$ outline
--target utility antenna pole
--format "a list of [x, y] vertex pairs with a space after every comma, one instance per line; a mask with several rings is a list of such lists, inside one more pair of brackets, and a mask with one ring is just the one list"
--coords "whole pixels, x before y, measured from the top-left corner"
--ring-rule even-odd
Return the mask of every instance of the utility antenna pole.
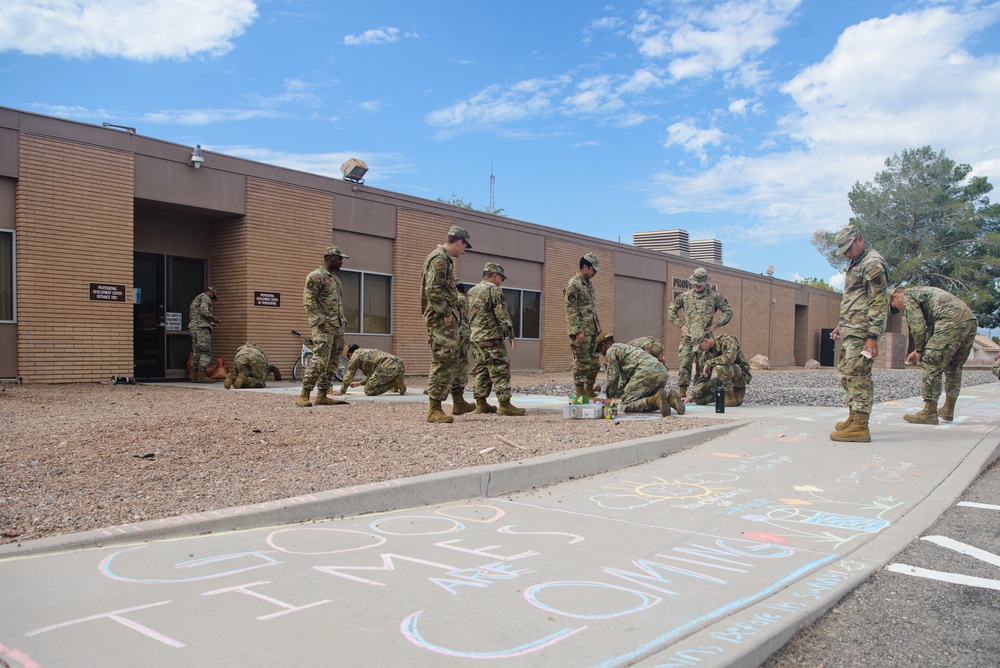
[[489, 181], [489, 203], [490, 213], [495, 212], [495, 202], [494, 198], [495, 192], [495, 176], [493, 170], [493, 163], [491, 163], [491, 169]]

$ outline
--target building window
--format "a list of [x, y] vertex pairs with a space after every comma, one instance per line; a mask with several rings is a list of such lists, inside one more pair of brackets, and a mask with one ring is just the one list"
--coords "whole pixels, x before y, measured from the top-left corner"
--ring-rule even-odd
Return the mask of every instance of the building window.
[[344, 292], [344, 313], [346, 320], [346, 333], [361, 334], [391, 334], [392, 275], [341, 270], [336, 273], [340, 277]]
[[514, 327], [514, 339], [540, 339], [541, 307], [541, 295], [540, 291], [525, 290], [513, 288], [502, 288], [508, 312], [511, 317]]
[[16, 310], [15, 275], [14, 230], [0, 230], [0, 322], [14, 322]]

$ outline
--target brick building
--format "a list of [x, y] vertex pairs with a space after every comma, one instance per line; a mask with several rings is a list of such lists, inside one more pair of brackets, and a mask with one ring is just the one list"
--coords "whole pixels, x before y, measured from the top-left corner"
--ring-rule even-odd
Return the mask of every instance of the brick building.
[[[220, 291], [214, 312], [223, 322], [213, 333], [213, 355], [231, 357], [243, 341], [254, 340], [287, 378], [301, 343], [289, 330], [309, 331], [300, 299], [306, 274], [321, 264], [323, 248], [334, 242], [350, 255], [342, 270], [349, 316], [347, 341], [391, 351], [404, 359], [409, 373], [425, 372], [431, 360], [419, 308], [419, 282], [423, 259], [456, 223], [470, 230], [474, 247], [456, 262], [459, 280], [477, 283], [486, 260], [502, 262], [509, 277], [504, 286], [520, 337], [511, 359], [516, 369], [568, 370], [572, 362], [565, 329], [562, 289], [585, 252], [597, 252], [603, 269], [595, 280], [601, 322], [622, 342], [645, 334], [665, 338], [674, 371], [679, 331], [666, 320], [666, 308], [699, 262], [680, 256], [595, 238], [344, 181], [209, 152], [197, 169], [191, 162], [192, 148], [114, 129], [0, 108], [0, 378], [19, 378], [26, 382], [106, 381], [110, 376], [183, 377], [190, 346], [186, 328], [189, 301], [208, 284]], [[840, 297], [836, 294], [719, 265], [708, 265], [714, 284], [732, 303], [736, 316], [724, 330], [738, 335], [749, 357], [762, 352], [779, 368], [820, 358], [821, 330], [836, 326]]]

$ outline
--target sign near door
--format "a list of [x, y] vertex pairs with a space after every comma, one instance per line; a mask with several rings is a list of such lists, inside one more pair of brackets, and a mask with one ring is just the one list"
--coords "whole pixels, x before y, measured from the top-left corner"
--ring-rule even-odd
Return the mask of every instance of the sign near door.
[[90, 282], [89, 287], [90, 292], [89, 299], [92, 301], [126, 302], [125, 295], [126, 285], [96, 283]]
[[281, 292], [257, 291], [253, 292], [255, 306], [266, 307], [279, 308], [280, 304]]

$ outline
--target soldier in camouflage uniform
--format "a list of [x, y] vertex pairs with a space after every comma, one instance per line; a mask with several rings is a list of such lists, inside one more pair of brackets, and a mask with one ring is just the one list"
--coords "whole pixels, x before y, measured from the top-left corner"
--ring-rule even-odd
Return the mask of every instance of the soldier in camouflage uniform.
[[666, 387], [669, 377], [666, 367], [643, 350], [626, 344], [615, 343], [613, 335], [601, 333], [596, 339], [597, 351], [605, 356], [608, 378], [606, 393], [609, 399], [618, 400], [625, 412], [643, 412], [659, 410], [662, 416], [669, 416], [673, 406], [679, 414], [684, 414], [685, 408], [676, 392], [667, 392]]
[[[500, 286], [506, 279], [503, 266], [488, 261], [484, 268], [482, 281], [469, 291], [469, 316], [471, 324], [471, 336], [476, 362], [473, 372], [475, 379], [474, 394], [476, 401], [475, 413], [495, 413], [506, 416], [521, 416], [526, 411], [511, 404], [511, 388], [510, 365], [505, 340], [510, 342], [512, 350], [516, 345], [511, 318], [506, 308], [506, 302]], [[494, 389], [499, 403], [499, 409], [489, 404], [486, 399]]]
[[831, 333], [831, 339], [843, 339], [838, 365], [838, 376], [845, 391], [849, 414], [848, 419], [835, 425], [835, 431], [830, 434], [831, 440], [845, 442], [870, 442], [869, 420], [874, 401], [874, 390], [872, 378], [872, 364], [878, 353], [878, 339], [885, 330], [889, 313], [889, 303], [887, 277], [888, 269], [885, 261], [879, 253], [868, 247], [857, 228], [851, 225], [838, 232], [835, 239], [839, 254], [844, 255], [849, 261], [846, 273], [838, 326]]
[[749, 363], [744, 354], [737, 338], [730, 334], [721, 334], [717, 336], [711, 333], [696, 330], [691, 333], [692, 338], [699, 340], [698, 351], [695, 357], [696, 374], [692, 385], [690, 402], [702, 405], [713, 403], [715, 399], [717, 380], [713, 380], [713, 369], [715, 378], [722, 381], [725, 391], [725, 407], [741, 406], [744, 399], [746, 386], [752, 379]]
[[595, 398], [594, 384], [600, 369], [600, 360], [596, 347], [595, 340], [601, 329], [596, 307], [595, 293], [591, 280], [600, 270], [598, 257], [593, 253], [587, 253], [580, 260], [578, 273], [571, 278], [563, 290], [566, 308], [567, 332], [573, 357], [573, 374], [576, 396], [587, 395]]
[[638, 338], [628, 342], [627, 345], [642, 349], [666, 366], [664, 348], [662, 342], [655, 338], [646, 336]]
[[457, 365], [455, 369], [451, 393], [453, 405], [452, 415], [460, 415], [471, 412], [475, 409], [475, 405], [464, 400], [464, 393], [468, 382], [469, 370], [469, 353], [471, 345], [471, 330], [469, 314], [469, 305], [464, 284], [456, 281], [456, 288], [458, 292], [459, 332], [459, 348]]
[[188, 327], [192, 343], [192, 382], [205, 383], [215, 383], [215, 379], [209, 378], [206, 371], [211, 362], [211, 340], [212, 326], [222, 322], [213, 316], [213, 302], [218, 299], [218, 295], [214, 287], [207, 287], [192, 300], [189, 309], [189, 322]]
[[[429, 409], [427, 421], [433, 423], [452, 423], [453, 418], [443, 412], [441, 405], [454, 385], [455, 374], [460, 364], [460, 336], [461, 316], [453, 260], [465, 252], [471, 245], [468, 231], [457, 225], [451, 227], [444, 244], [440, 245], [427, 256], [424, 263], [421, 292], [421, 308], [428, 332], [432, 353], [432, 360], [428, 381]], [[459, 414], [473, 410], [475, 405], [465, 403], [460, 395], [454, 408], [460, 410]]]
[[375, 349], [362, 349], [356, 344], [352, 344], [347, 348], [346, 355], [349, 361], [340, 392], [345, 395], [350, 387], [357, 387], [361, 383], [353, 381], [359, 371], [365, 375], [364, 391], [366, 395], [373, 396], [380, 395], [388, 391], [396, 391], [400, 395], [404, 395], [406, 391], [404, 380], [405, 369], [402, 360], [391, 354]]
[[[923, 368], [922, 389], [924, 408], [918, 413], [903, 415], [906, 421], [919, 424], [938, 424], [938, 417], [951, 423], [962, 382], [962, 369], [971, 352], [977, 329], [977, 323], [971, 310], [965, 302], [945, 291], [934, 287], [895, 287], [890, 297], [890, 307], [893, 314], [903, 310], [914, 344], [914, 350], [907, 357], [908, 364], [921, 364]], [[942, 387], [942, 373], [945, 379], [945, 402], [939, 411], [937, 406]]]
[[[717, 328], [723, 327], [733, 318], [733, 312], [727, 300], [710, 287], [710, 277], [708, 271], [700, 267], [694, 270], [688, 281], [692, 287], [676, 297], [668, 308], [667, 316], [670, 321], [681, 330], [681, 338], [678, 350], [679, 360], [678, 382], [679, 392], [682, 397], [686, 396], [691, 379], [691, 370], [698, 342], [691, 339], [690, 332], [696, 330], [712, 333]], [[713, 323], [717, 311], [723, 314]], [[684, 320], [678, 314], [679, 310], [684, 312]]]
[[[296, 404], [302, 407], [317, 405], [330, 405], [347, 402], [330, 399], [327, 394], [338, 394], [335, 389], [331, 391], [334, 375], [339, 365], [339, 358], [344, 346], [344, 331], [346, 320], [343, 311], [343, 287], [335, 271], [340, 269], [344, 260], [349, 258], [338, 246], [329, 246], [324, 253], [324, 264], [308, 275], [303, 293], [303, 306], [309, 318], [313, 343], [313, 356], [303, 375], [302, 388]], [[310, 393], [315, 386], [318, 392], [314, 402], [310, 402]]]
[[256, 389], [265, 387], [269, 368], [268, 360], [264, 352], [253, 342], [247, 342], [238, 349], [234, 361], [234, 365], [224, 384], [225, 390], [234, 387], [238, 389]]

